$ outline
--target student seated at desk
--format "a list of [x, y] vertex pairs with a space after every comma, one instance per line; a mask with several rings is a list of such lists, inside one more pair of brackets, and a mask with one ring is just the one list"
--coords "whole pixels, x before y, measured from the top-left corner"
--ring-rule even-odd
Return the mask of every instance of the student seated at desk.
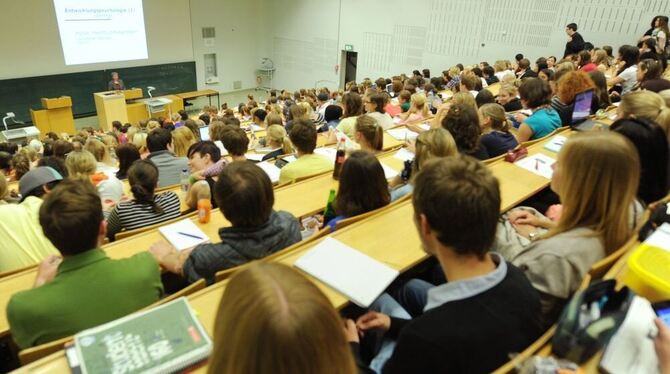
[[[256, 262], [232, 277], [226, 287], [216, 315], [213, 337], [214, 345], [207, 373], [217, 374], [232, 373], [251, 373], [262, 374], [285, 373], [356, 373], [356, 366], [344, 332], [342, 320], [327, 298], [313, 282], [299, 272], [283, 264]], [[357, 335], [355, 324], [349, 322], [347, 335]]]
[[382, 128], [374, 118], [366, 114], [358, 117], [356, 121], [354, 141], [360, 145], [360, 149], [367, 152], [374, 153], [380, 152], [383, 148], [383, 142], [384, 132]]
[[119, 168], [115, 176], [120, 180], [128, 179], [128, 171], [134, 162], [141, 159], [141, 155], [138, 149], [134, 144], [130, 143], [126, 143], [121, 145], [115, 149], [116, 156], [119, 162]]
[[363, 98], [365, 110], [367, 115], [373, 118], [379, 125], [384, 130], [389, 129], [394, 126], [393, 120], [390, 115], [386, 111], [386, 105], [388, 101], [388, 95], [385, 93], [376, 93]]
[[578, 58], [577, 63], [579, 70], [588, 73], [594, 71], [596, 71], [598, 67], [595, 63], [591, 61], [591, 55], [589, 51], [583, 50], [577, 54]]
[[551, 107], [550, 101], [551, 90], [547, 82], [542, 81], [538, 78], [529, 78], [523, 81], [519, 90], [521, 101], [525, 109], [529, 109], [533, 112], [529, 117], [521, 113], [517, 113], [513, 116], [517, 122], [521, 123], [518, 130], [517, 139], [519, 143], [541, 138], [548, 135], [555, 130], [561, 127], [562, 122], [559, 114]]
[[166, 242], [155, 243], [149, 250], [166, 270], [183, 276], [187, 282], [192, 283], [204, 277], [208, 284], [213, 284], [216, 272], [244, 264], [255, 259], [259, 259], [283, 249], [301, 240], [300, 227], [297, 219], [287, 212], [273, 210], [274, 196], [271, 181], [264, 171], [249, 161], [232, 162], [223, 170], [215, 184], [214, 194], [223, 215], [233, 226], [219, 228], [220, 243], [210, 243], [198, 245], [191, 251], [178, 252]]
[[334, 129], [338, 126], [342, 116], [343, 112], [341, 105], [328, 105], [325, 110], [324, 119], [327, 124], [327, 129], [319, 129], [322, 131], [327, 131], [330, 129]]
[[638, 87], [641, 89], [647, 90], [658, 93], [659, 92], [670, 89], [670, 81], [666, 79], [662, 78], [663, 70], [661, 63], [659, 61], [651, 59], [644, 59], [639, 62], [638, 66], [637, 75]]
[[632, 91], [637, 83], [637, 67], [639, 56], [639, 51], [636, 47], [629, 45], [624, 45], [619, 48], [618, 55], [618, 61], [620, 61], [620, 68], [616, 71], [616, 76], [608, 81], [608, 85], [611, 86], [620, 85], [620, 90], [612, 90], [613, 100], [618, 101], [618, 97], [626, 94]]
[[151, 131], [148, 135], [146, 141], [148, 150], [150, 153], [147, 158], [153, 162], [158, 167], [159, 175], [158, 187], [164, 187], [178, 184], [180, 181], [180, 177], [183, 170], [188, 170], [188, 161], [186, 157], [177, 157], [173, 152], [172, 134], [169, 130], [158, 128]]
[[267, 148], [273, 149], [274, 150], [263, 156], [262, 161], [270, 160], [286, 154], [290, 154], [294, 152], [288, 134], [283, 126], [275, 124], [268, 127], [266, 133], [265, 144]]
[[84, 179], [91, 182], [96, 188], [104, 205], [104, 209], [107, 213], [115, 204], [119, 202], [124, 195], [123, 183], [114, 176], [110, 177], [104, 173], [96, 171], [96, 159], [89, 151], [83, 150], [70, 152], [67, 157], [65, 162], [68, 172], [69, 178], [75, 178]]
[[12, 296], [7, 307], [7, 316], [13, 337], [18, 346], [22, 349], [56, 340], [127, 315], [159, 300], [163, 292], [159, 269], [155, 260], [147, 253], [141, 253], [126, 259], [112, 260], [99, 248], [106, 234], [106, 224], [103, 217], [100, 199], [94, 187], [86, 181], [73, 179], [63, 181], [48, 194], [39, 210], [39, 220], [45, 235], [61, 253], [62, 258], [52, 255], [40, 264], [34, 288], [16, 293]]
[[489, 158], [488, 152], [484, 144], [480, 142], [481, 129], [477, 110], [470, 105], [464, 104], [452, 104], [441, 123], [442, 127], [450, 132], [454, 139], [460, 153], [474, 157], [480, 160], [484, 160]]
[[346, 160], [342, 168], [337, 194], [333, 203], [336, 217], [324, 217], [324, 220], [329, 220], [326, 225], [334, 230], [337, 223], [343, 219], [353, 217], [385, 206], [390, 203], [390, 195], [386, 178], [381, 164], [373, 154], [365, 151], [353, 151]]
[[196, 138], [193, 133], [189, 128], [185, 127], [181, 127], [172, 131], [172, 137], [173, 151], [176, 157], [181, 158], [187, 156], [187, 151], [191, 145], [197, 142]]
[[477, 76], [472, 73], [462, 73], [460, 80], [460, 87], [459, 92], [469, 92], [474, 97], [476, 97], [478, 93], [477, 87], [477, 83], [479, 79]]
[[506, 153], [518, 146], [518, 142], [510, 130], [512, 126], [510, 122], [506, 117], [504, 108], [498, 104], [485, 104], [479, 108], [479, 112], [482, 134], [479, 141], [484, 145], [488, 153], [489, 157], [496, 157]]
[[504, 247], [508, 243], [498, 234], [498, 247], [505, 257], [521, 269], [541, 295], [544, 326], [548, 327], [555, 322], [565, 302], [577, 289], [592, 265], [618, 249], [630, 238], [642, 212], [642, 207], [635, 201], [640, 173], [640, 162], [634, 146], [621, 135], [611, 132], [592, 132], [572, 135], [558, 154], [551, 182], [551, 188], [559, 197], [563, 207], [561, 215], [557, 222], [524, 209], [518, 209], [508, 213], [507, 218], [518, 235], [530, 240], [530, 244], [518, 251], [515, 246]]
[[430, 113], [429, 105], [426, 100], [426, 96], [421, 93], [416, 93], [411, 96], [410, 102], [410, 106], [409, 110], [399, 115], [401, 120], [398, 124], [404, 124], [408, 122], [420, 121], [429, 117], [431, 112]]
[[0, 242], [0, 272], [6, 272], [35, 264], [50, 255], [58, 253], [45, 236], [39, 224], [38, 219], [39, 210], [44, 198], [63, 178], [58, 172], [48, 167], [37, 167], [26, 174], [19, 183], [19, 188], [22, 198], [20, 204], [4, 204], [0, 206]]
[[621, 103], [617, 109], [618, 118], [637, 118], [646, 119], [654, 122], [660, 126], [665, 132], [670, 141], [670, 109], [666, 104], [664, 99], [658, 94], [651, 91], [635, 91], [621, 98]]
[[[412, 143], [407, 147], [414, 150], [415, 156], [411, 164], [409, 171], [409, 175], [405, 174], [399, 175], [388, 182], [391, 189], [391, 201], [394, 201], [412, 192], [413, 188], [413, 181], [415, 177], [424, 165], [430, 160], [436, 158], [453, 156], [458, 154], [458, 150], [455, 142], [451, 134], [446, 130], [442, 128], [433, 128], [419, 134], [415, 142]], [[407, 169], [407, 162], [404, 167]]]
[[556, 95], [551, 100], [551, 107], [558, 112], [561, 119], [562, 126], [570, 126], [572, 123], [572, 117], [574, 109], [575, 99], [576, 95], [588, 90], [594, 91], [591, 107], [591, 114], [595, 114], [599, 107], [599, 99], [595, 92], [595, 84], [588, 73], [582, 71], [562, 71], [556, 74], [558, 78], [556, 85]]
[[336, 128], [337, 130], [342, 132], [352, 140], [354, 137], [354, 130], [357, 117], [363, 114], [363, 102], [361, 97], [358, 93], [348, 92], [342, 97], [343, 116]]
[[642, 118], [624, 117], [614, 122], [610, 127], [610, 130], [622, 134], [634, 144], [639, 154], [641, 167], [640, 181], [638, 189], [637, 197], [646, 204], [650, 204], [663, 198], [667, 195], [668, 189], [668, 139], [662, 128], [652, 121]]
[[[377, 373], [479, 373], [490, 372], [509, 360], [509, 353], [522, 351], [541, 334], [539, 317], [540, 307], [539, 296], [520, 270], [496, 253], [489, 252], [494, 240], [501, 199], [498, 181], [484, 165], [469, 157], [456, 156], [430, 160], [416, 176], [413, 202], [416, 227], [424, 249], [437, 258], [450, 282], [437, 286], [413, 279], [406, 287], [415, 297], [397, 301], [387, 294], [383, 294], [372, 305], [369, 312], [358, 318], [356, 328], [366, 335], [376, 332], [383, 334], [384, 339], [370, 365]], [[406, 302], [414, 304], [420, 314], [413, 319], [401, 304]], [[358, 341], [356, 334], [351, 334], [350, 341]]]
[[169, 191], [157, 194], [154, 193], [158, 179], [158, 169], [150, 160], [138, 160], [131, 167], [128, 173], [128, 179], [134, 199], [118, 202], [107, 218], [107, 236], [111, 242], [115, 240], [115, 235], [123, 230], [132, 230], [166, 221], [180, 216], [180, 200], [176, 193]]
[[506, 112], [512, 112], [517, 111], [523, 109], [522, 103], [518, 97], [518, 91], [515, 85], [508, 84], [502, 84], [500, 88], [498, 96], [496, 97], [496, 101], [503, 106]]
[[317, 132], [310, 120], [301, 119], [296, 121], [289, 134], [290, 139], [296, 150], [296, 160], [284, 166], [281, 170], [279, 183], [285, 183], [300, 178], [326, 172], [333, 169], [333, 163], [328, 157], [314, 153], [317, 141]]
[[[203, 141], [193, 144], [188, 151], [189, 167], [192, 174], [190, 180], [193, 184], [189, 189], [187, 194], [185, 203], [191, 209], [196, 209], [199, 197], [204, 195], [209, 194], [212, 205], [212, 209], [218, 207], [216, 200], [212, 193], [214, 189], [215, 180], [223, 169], [228, 163], [221, 155], [220, 150], [214, 142], [210, 141]], [[206, 171], [212, 174], [205, 177], [202, 175]], [[218, 173], [211, 173], [213, 169], [218, 169]]]

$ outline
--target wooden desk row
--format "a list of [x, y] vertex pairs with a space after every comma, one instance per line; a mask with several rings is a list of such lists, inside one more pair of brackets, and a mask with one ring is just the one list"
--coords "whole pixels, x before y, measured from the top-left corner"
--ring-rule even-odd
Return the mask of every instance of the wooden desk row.
[[[405, 201], [381, 211], [377, 214], [328, 235], [400, 271], [405, 271], [428, 257], [422, 249], [413, 221], [413, 208], [410, 201]], [[500, 181], [502, 199], [501, 212], [507, 211], [549, 184], [549, 180], [536, 175], [517, 166], [503, 161], [499, 161], [489, 165], [493, 173]], [[228, 281], [223, 281], [198, 292], [188, 297], [189, 301], [209, 334], [213, 334], [214, 323], [220, 300]], [[66, 359], [62, 351], [20, 368], [18, 372], [58, 372], [68, 370]], [[278, 256], [272, 259], [291, 266], [298, 258], [323, 239], [297, 247], [290, 252]], [[336, 308], [341, 308], [348, 303], [348, 298], [317, 280], [312, 279], [331, 301]], [[544, 153], [553, 158], [557, 155], [543, 148], [549, 139], [529, 147], [529, 154]], [[392, 158], [381, 161], [398, 171], [402, 161]], [[203, 367], [196, 372], [206, 372]]]

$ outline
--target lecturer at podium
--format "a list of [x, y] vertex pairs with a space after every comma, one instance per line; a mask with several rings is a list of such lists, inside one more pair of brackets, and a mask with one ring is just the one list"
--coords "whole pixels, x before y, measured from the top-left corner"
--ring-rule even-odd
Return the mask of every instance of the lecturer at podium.
[[125, 90], [125, 86], [123, 80], [120, 79], [118, 73], [116, 72], [112, 72], [111, 75], [111, 79], [108, 84], [108, 90], [110, 91], [114, 90], [116, 91]]

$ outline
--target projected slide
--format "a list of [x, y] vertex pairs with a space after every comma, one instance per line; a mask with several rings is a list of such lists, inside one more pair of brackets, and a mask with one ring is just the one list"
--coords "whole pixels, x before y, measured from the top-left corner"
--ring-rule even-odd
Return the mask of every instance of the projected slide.
[[66, 65], [144, 59], [148, 58], [142, 4], [142, 0], [54, 0], [55, 8], [63, 51]]

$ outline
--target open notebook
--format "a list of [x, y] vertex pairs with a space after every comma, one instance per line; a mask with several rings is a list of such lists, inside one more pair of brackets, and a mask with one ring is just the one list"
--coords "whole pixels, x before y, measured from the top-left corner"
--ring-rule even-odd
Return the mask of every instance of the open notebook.
[[163, 226], [159, 228], [159, 232], [179, 251], [190, 249], [200, 244], [205, 243], [210, 241], [208, 236], [203, 231], [198, 228], [192, 220], [188, 219], [184, 219], [175, 223]]
[[295, 262], [294, 266], [313, 276], [343, 294], [359, 306], [367, 308], [390, 284], [398, 276], [399, 272], [380, 262], [356, 250], [333, 238], [328, 237], [308, 251]]

